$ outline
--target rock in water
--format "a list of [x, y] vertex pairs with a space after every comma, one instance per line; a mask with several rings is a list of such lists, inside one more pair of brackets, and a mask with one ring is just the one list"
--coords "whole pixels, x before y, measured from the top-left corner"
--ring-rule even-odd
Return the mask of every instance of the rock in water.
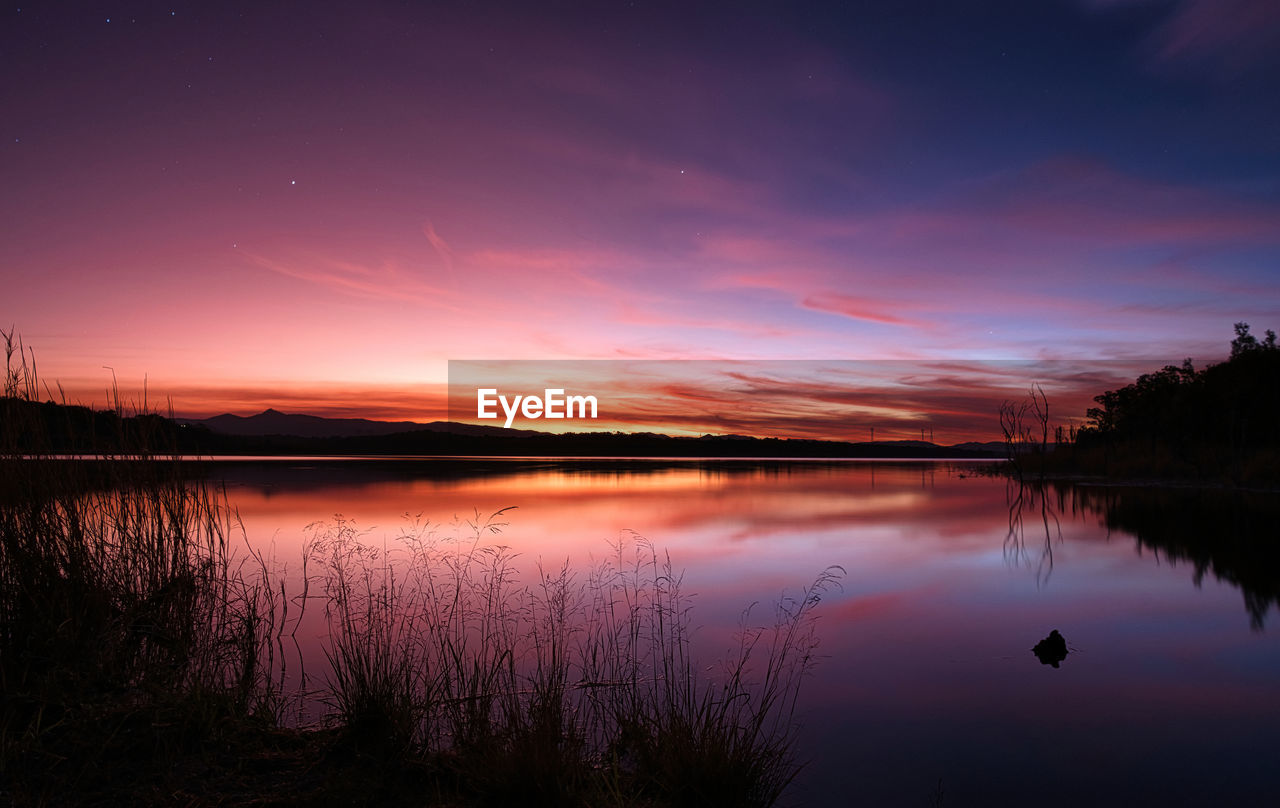
[[1057, 668], [1068, 654], [1066, 642], [1062, 635], [1055, 628], [1049, 635], [1034, 646], [1033, 652], [1042, 664], [1047, 664]]

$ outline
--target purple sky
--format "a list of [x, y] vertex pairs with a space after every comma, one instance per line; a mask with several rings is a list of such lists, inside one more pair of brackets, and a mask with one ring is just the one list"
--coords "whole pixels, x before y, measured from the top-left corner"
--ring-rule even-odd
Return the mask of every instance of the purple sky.
[[113, 367], [124, 389], [169, 397], [182, 415], [281, 409], [427, 420], [439, 414], [447, 359], [680, 358], [827, 359], [1221, 359], [1239, 319], [1260, 330], [1280, 324], [1280, 4], [1247, 0], [1054, 0], [901, 2], [676, 4], [628, 3], [109, 4], [17, 3], [0, 13], [1, 320], [35, 346], [43, 375], [83, 402], [101, 402]]

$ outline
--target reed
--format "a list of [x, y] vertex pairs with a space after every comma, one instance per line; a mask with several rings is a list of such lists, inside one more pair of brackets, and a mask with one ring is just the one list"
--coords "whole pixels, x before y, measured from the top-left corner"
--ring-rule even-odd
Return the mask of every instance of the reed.
[[703, 668], [694, 661], [690, 602], [669, 559], [637, 535], [613, 545], [610, 557], [580, 578], [569, 565], [538, 570], [530, 585], [520, 583], [509, 548], [485, 541], [502, 528], [499, 515], [467, 524], [468, 536], [446, 540], [417, 523], [388, 544], [372, 545], [345, 519], [315, 525], [310, 551], [320, 559], [329, 612], [330, 701], [348, 742], [361, 751], [419, 761], [448, 771], [464, 797], [498, 801], [517, 798], [524, 804], [579, 804], [611, 793], [627, 804], [773, 805], [799, 769], [793, 754], [798, 688], [815, 661], [814, 607], [843, 572], [831, 567], [797, 598], [778, 602], [769, 624], [754, 627], [746, 613], [735, 645], [717, 667]]
[[[0, 677], [5, 695], [0, 722], [3, 774], [18, 777], [54, 764], [72, 781], [109, 746], [146, 735], [146, 744], [183, 746], [203, 732], [200, 725], [224, 714], [250, 715], [265, 705], [265, 675], [258, 656], [273, 619], [263, 608], [263, 580], [245, 573], [230, 550], [234, 519], [221, 488], [187, 475], [184, 465], [160, 453], [142, 421], [128, 419], [117, 397], [112, 433], [97, 436], [105, 448], [101, 456], [75, 460], [54, 455], [47, 409], [39, 406], [40, 385], [33, 358], [12, 332], [0, 332], [6, 352], [5, 396], [0, 402]], [[78, 750], [75, 760], [65, 761], [68, 746]]]
[[[795, 599], [782, 599], [761, 626], [750, 609], [717, 666], [696, 661], [690, 599], [670, 558], [636, 534], [613, 543], [606, 558], [585, 571], [563, 565], [520, 571], [521, 561], [501, 540], [505, 511], [442, 530], [415, 519], [391, 540], [375, 540], [341, 517], [309, 526], [300, 592], [289, 592], [283, 570], [247, 544], [224, 491], [177, 457], [167, 420], [113, 397], [111, 413], [45, 404], [33, 357], [12, 332], [0, 332], [7, 356], [0, 420], [0, 796], [25, 805], [74, 802], [161, 804], [202, 791], [227, 804], [258, 802], [271, 793], [283, 800], [424, 802], [442, 804], [602, 805], [773, 805], [800, 769], [794, 751], [799, 686], [816, 659], [815, 607], [844, 571], [832, 567]], [[287, 690], [282, 641], [316, 599], [323, 602], [327, 675], [318, 695]], [[313, 696], [326, 708], [326, 721], [319, 728], [287, 724], [285, 705]], [[246, 761], [254, 761], [290, 774], [246, 774]], [[77, 460], [61, 455], [67, 445], [91, 454]], [[312, 772], [303, 790], [286, 778]]]

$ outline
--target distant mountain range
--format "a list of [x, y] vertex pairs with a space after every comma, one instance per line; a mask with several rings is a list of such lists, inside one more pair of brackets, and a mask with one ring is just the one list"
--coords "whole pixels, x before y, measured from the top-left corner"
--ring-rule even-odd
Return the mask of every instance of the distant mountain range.
[[948, 446], [917, 440], [857, 442], [764, 438], [736, 435], [704, 435], [700, 437], [675, 437], [653, 433], [578, 433], [564, 434], [437, 421], [423, 423], [408, 421], [388, 422], [357, 418], [328, 418], [269, 409], [249, 417], [225, 414], [205, 419], [178, 419], [179, 424], [207, 429], [213, 441], [204, 449], [217, 452], [356, 453], [556, 455], [704, 456], [905, 457], [980, 457], [1003, 456], [1005, 446], [999, 442], [971, 442]]
[[406, 421], [381, 421], [358, 418], [331, 418], [302, 414], [284, 413], [271, 408], [250, 416], [223, 414], [204, 419], [176, 419], [180, 424], [204, 426], [216, 433], [235, 436], [282, 436], [310, 438], [359, 437], [378, 436], [425, 430], [471, 435], [549, 434], [532, 431], [438, 421], [425, 423]]

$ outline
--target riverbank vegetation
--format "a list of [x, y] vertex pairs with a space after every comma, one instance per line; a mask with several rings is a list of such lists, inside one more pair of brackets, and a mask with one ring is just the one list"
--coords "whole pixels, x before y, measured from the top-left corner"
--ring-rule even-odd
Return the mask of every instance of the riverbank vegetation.
[[1097, 395], [1082, 427], [1051, 427], [1045, 395], [1034, 388], [1026, 403], [1007, 402], [1001, 412], [1010, 459], [1009, 472], [1019, 476], [1096, 476], [1111, 479], [1184, 481], [1242, 486], [1274, 486], [1280, 484], [1280, 350], [1273, 330], [1259, 340], [1245, 323], [1236, 323], [1228, 360], [1196, 369], [1191, 360], [1142, 375], [1131, 384]]
[[[0, 797], [18, 805], [118, 804], [735, 805], [773, 805], [800, 768], [793, 751], [799, 689], [815, 658], [814, 608], [841, 572], [833, 568], [763, 619], [747, 612], [731, 647], [711, 667], [694, 659], [691, 605], [679, 573], [667, 557], [639, 538], [616, 546], [609, 560], [589, 570], [543, 569], [522, 581], [511, 553], [497, 542], [495, 521], [477, 521], [471, 534], [446, 541], [428, 526], [415, 525], [389, 542], [370, 540], [341, 518], [314, 525], [300, 588], [246, 543], [223, 490], [206, 478], [192, 476], [165, 444], [166, 431], [145, 432], [149, 418], [127, 418], [119, 401], [89, 460], [59, 458], [44, 414], [30, 406], [42, 393], [32, 360], [9, 333], [0, 444]], [[279, 650], [307, 613], [323, 616], [325, 667], [305, 693], [292, 689]], [[299, 726], [299, 698], [318, 708], [318, 720]], [[84, 442], [83, 424], [70, 421], [66, 433]]]

